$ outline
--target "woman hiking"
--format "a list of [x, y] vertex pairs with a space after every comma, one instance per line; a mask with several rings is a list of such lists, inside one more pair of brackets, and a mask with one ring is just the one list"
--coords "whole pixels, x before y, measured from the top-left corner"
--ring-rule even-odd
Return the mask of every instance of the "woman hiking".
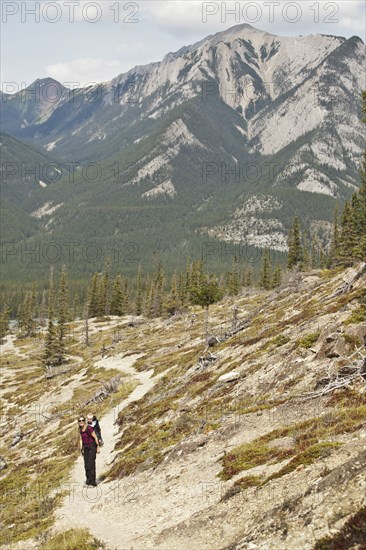
[[84, 458], [84, 462], [86, 477], [86, 482], [85, 486], [90, 487], [97, 487], [96, 478], [96, 453], [100, 452], [99, 442], [93, 427], [87, 424], [84, 416], [80, 416], [78, 420], [80, 435], [80, 450]]

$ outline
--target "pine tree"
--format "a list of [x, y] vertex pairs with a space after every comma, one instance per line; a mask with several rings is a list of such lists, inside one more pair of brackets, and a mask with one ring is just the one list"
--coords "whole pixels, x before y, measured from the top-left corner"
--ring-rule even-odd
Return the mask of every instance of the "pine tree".
[[338, 204], [337, 204], [334, 211], [333, 222], [333, 232], [330, 253], [330, 260], [332, 264], [336, 262], [339, 255], [339, 221], [338, 223], [339, 211]]
[[149, 289], [146, 295], [146, 305], [145, 312], [146, 316], [150, 318], [154, 317], [154, 313], [155, 293], [155, 286], [153, 282], [151, 282], [149, 288]]
[[236, 256], [234, 258], [232, 271], [227, 274], [227, 285], [226, 283], [228, 294], [231, 296], [235, 296], [239, 294], [240, 286], [239, 273], [238, 260]]
[[278, 264], [273, 272], [271, 284], [271, 288], [275, 288], [279, 286], [281, 284], [282, 278], [282, 271], [280, 266]]
[[0, 341], [8, 334], [9, 330], [10, 310], [10, 308], [6, 305], [8, 304], [4, 304], [0, 316]]
[[358, 192], [359, 194], [361, 213], [359, 222], [360, 226], [360, 234], [358, 242], [355, 249], [355, 258], [365, 261], [366, 257], [366, 149], [361, 170], [361, 185]]
[[54, 321], [55, 295], [54, 285], [53, 278], [53, 267], [51, 269], [48, 298], [48, 325], [45, 340], [44, 356], [43, 359], [44, 363], [47, 368], [55, 366], [57, 363], [58, 339], [56, 327]]
[[104, 269], [102, 275], [100, 279], [99, 293], [98, 306], [98, 315], [103, 316], [109, 314], [110, 303], [109, 302], [109, 296], [110, 288], [109, 290], [110, 280], [110, 258], [107, 258]]
[[164, 277], [163, 268], [161, 262], [159, 262], [157, 269], [153, 286], [152, 297], [153, 302], [152, 303], [152, 307], [150, 307], [151, 312], [150, 313], [152, 317], [161, 317], [163, 310], [163, 289]]
[[139, 266], [137, 274], [136, 289], [135, 311], [136, 316], [137, 315], [141, 315], [142, 313], [142, 308], [143, 294], [142, 275], [141, 270], [140, 266]]
[[123, 316], [125, 313], [124, 309], [123, 296], [122, 279], [120, 274], [117, 274], [114, 280], [111, 299], [110, 308], [110, 315]]
[[304, 233], [303, 240], [303, 255], [302, 260], [299, 265], [300, 269], [304, 271], [308, 271], [310, 264], [310, 259], [308, 245], [307, 239], [305, 234]]
[[186, 303], [190, 302], [191, 296], [191, 265], [187, 262], [184, 278], [184, 294], [186, 298]]
[[65, 346], [66, 328], [66, 324], [69, 318], [69, 296], [66, 267], [63, 266], [61, 274], [59, 293], [58, 308], [58, 316], [57, 333], [58, 337], [56, 359], [56, 363], [61, 364], [65, 359]]
[[39, 324], [41, 327], [45, 327], [46, 323], [47, 300], [47, 291], [43, 289], [42, 293], [42, 297], [40, 306], [39, 311]]
[[319, 260], [318, 256], [319, 256], [317, 239], [315, 235], [312, 235], [311, 242], [310, 265], [313, 270], [319, 266]]
[[301, 242], [301, 235], [299, 219], [296, 216], [294, 219], [293, 225], [289, 233], [288, 242], [288, 261], [287, 266], [290, 270], [294, 267], [299, 265], [303, 260], [303, 248]]
[[249, 287], [253, 286], [253, 267], [250, 265], [249, 265], [245, 267], [243, 273], [242, 285], [245, 287]]
[[173, 276], [172, 276], [170, 293], [169, 294], [166, 301], [165, 308], [170, 315], [174, 315], [179, 308], [179, 301], [178, 292], [177, 277], [175, 272]]
[[[360, 172], [360, 187], [358, 191], [360, 208], [360, 216], [358, 221], [360, 230], [359, 238], [355, 248], [355, 258], [361, 260], [366, 261], [366, 148], [364, 152], [363, 160]], [[361, 121], [366, 124], [366, 89], [362, 93], [362, 110], [364, 115]]]
[[95, 273], [92, 277], [91, 282], [89, 286], [88, 296], [88, 300], [89, 316], [91, 317], [95, 317], [99, 315], [99, 296], [100, 278], [99, 274]]
[[272, 284], [271, 273], [271, 266], [270, 262], [269, 249], [265, 249], [262, 260], [262, 266], [259, 281], [259, 287], [267, 290], [270, 289]]
[[[351, 200], [346, 202], [342, 215], [340, 236], [339, 239], [339, 260], [341, 264], [346, 266], [352, 264], [354, 260], [361, 260], [365, 261], [366, 257], [366, 150], [365, 150], [362, 164], [360, 172], [361, 181], [359, 190], [352, 195]], [[363, 104], [362, 109], [365, 116], [366, 114], [366, 90], [362, 94]], [[366, 115], [362, 120], [366, 123]]]
[[129, 284], [129, 281], [126, 277], [124, 282], [123, 297], [123, 309], [125, 313], [123, 314], [127, 314], [129, 313], [130, 305]]
[[350, 265], [352, 262], [352, 252], [354, 245], [355, 236], [354, 231], [354, 227], [353, 214], [351, 205], [351, 201], [346, 201], [343, 211], [342, 215], [341, 224], [342, 227], [339, 242], [339, 258], [340, 262], [344, 265]]
[[208, 324], [209, 306], [214, 303], [220, 300], [223, 296], [223, 292], [220, 288], [217, 280], [213, 276], [209, 276], [205, 275], [200, 285], [195, 287], [192, 291], [191, 296], [191, 300], [192, 304], [201, 306], [206, 309], [205, 328], [205, 335], [206, 341], [208, 336]]
[[324, 269], [325, 268], [327, 267], [327, 263], [328, 263], [326, 254], [325, 253], [323, 247], [321, 247], [320, 251], [319, 264], [320, 268]]
[[34, 283], [31, 290], [27, 292], [20, 308], [18, 315], [20, 335], [23, 337], [31, 337], [35, 335], [36, 331], [36, 317], [37, 295], [36, 284]]

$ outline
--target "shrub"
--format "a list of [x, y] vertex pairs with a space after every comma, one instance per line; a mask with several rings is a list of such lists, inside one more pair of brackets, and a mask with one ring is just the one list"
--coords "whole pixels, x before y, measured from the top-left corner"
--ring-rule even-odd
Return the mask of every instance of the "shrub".
[[90, 534], [87, 529], [70, 529], [64, 532], [56, 534], [45, 543], [39, 546], [40, 550], [98, 550], [106, 548], [105, 544], [99, 541]]
[[275, 345], [277, 347], [284, 345], [290, 341], [290, 338], [282, 334], [280, 334], [271, 340], [270, 343]]
[[308, 349], [309, 348], [315, 343], [316, 343], [320, 335], [320, 332], [316, 332], [314, 333], [310, 333], [306, 335], [302, 338], [297, 341], [297, 345], [304, 348]]

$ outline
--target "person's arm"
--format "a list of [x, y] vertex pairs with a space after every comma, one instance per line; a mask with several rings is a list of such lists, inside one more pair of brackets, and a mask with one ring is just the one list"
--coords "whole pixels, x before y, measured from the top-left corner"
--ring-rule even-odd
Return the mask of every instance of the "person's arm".
[[82, 453], [83, 455], [83, 447], [82, 438], [80, 434], [79, 444], [80, 448], [81, 455]]

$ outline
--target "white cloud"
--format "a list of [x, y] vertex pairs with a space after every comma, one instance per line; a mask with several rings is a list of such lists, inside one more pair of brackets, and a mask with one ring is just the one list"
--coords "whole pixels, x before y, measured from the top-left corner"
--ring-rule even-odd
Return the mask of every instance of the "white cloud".
[[62, 83], [72, 82], [77, 83], [82, 86], [88, 83], [102, 82], [105, 81], [110, 80], [120, 73], [125, 71], [126, 67], [121, 62], [114, 60], [107, 60], [99, 58], [79, 58], [67, 62], [63, 62], [50, 65], [47, 68], [47, 74], [51, 77]]
[[245, 1], [228, 1], [224, 2], [214, 1], [199, 1], [167, 0], [153, 3], [141, 2], [142, 15], [147, 17], [153, 25], [157, 26], [166, 32], [184, 37], [199, 34], [202, 38], [209, 34], [226, 29], [237, 24], [247, 23], [261, 30], [265, 30], [274, 34], [280, 33], [295, 35], [311, 33], [327, 33], [336, 35], [353, 34], [360, 35], [363, 39], [365, 31], [365, 5], [363, 0], [339, 0], [332, 2], [313, 2], [278, 0], [274, 2], [262, 1], [251, 2]]

